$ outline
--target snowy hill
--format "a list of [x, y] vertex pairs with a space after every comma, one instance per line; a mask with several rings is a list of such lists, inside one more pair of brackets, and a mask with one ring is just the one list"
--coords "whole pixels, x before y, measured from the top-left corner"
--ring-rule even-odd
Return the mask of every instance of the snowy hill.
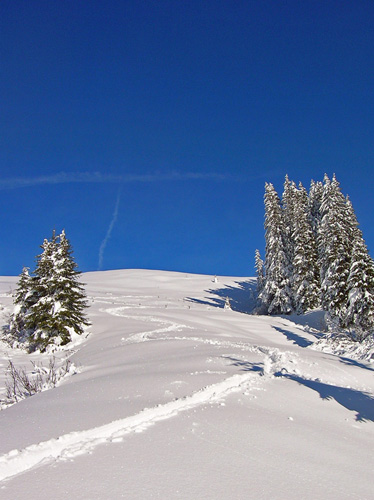
[[[83, 278], [91, 306], [88, 312], [92, 325], [86, 338], [78, 337], [64, 349], [54, 353], [60, 364], [68, 357], [79, 373], [66, 377], [54, 388], [37, 394], [2, 410], [0, 415], [0, 499], [189, 499], [373, 499], [374, 391], [373, 364], [325, 353], [314, 348], [318, 334], [308, 333], [307, 328], [288, 319], [249, 315], [254, 285], [254, 279], [201, 276], [159, 271], [123, 270], [84, 274]], [[51, 354], [25, 354], [0, 344], [0, 369], [1, 399], [5, 399], [4, 374], [9, 358], [16, 365], [32, 369], [31, 361], [47, 364]], [[1, 278], [0, 285], [3, 324], [11, 307], [10, 289], [15, 287], [16, 278]], [[228, 296], [233, 310], [223, 308]]]

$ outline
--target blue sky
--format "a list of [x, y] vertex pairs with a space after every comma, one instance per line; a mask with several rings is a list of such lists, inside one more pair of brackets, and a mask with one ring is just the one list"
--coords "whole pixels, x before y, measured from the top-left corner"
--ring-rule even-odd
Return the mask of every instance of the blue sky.
[[122, 268], [148, 268], [212, 274], [253, 275], [254, 249], [264, 247], [263, 214], [264, 183], [269, 180], [281, 192], [285, 174], [309, 187], [310, 179], [322, 180], [324, 173], [336, 174], [344, 193], [350, 195], [370, 250], [374, 250], [373, 210], [374, 110], [374, 3], [370, 1], [284, 1], [275, 0], [197, 1], [28, 0], [5, 0], [0, 3], [0, 93], [1, 97], [0, 130], [0, 275], [17, 275], [24, 265], [34, 268], [34, 259], [44, 238], [65, 227], [81, 271]]

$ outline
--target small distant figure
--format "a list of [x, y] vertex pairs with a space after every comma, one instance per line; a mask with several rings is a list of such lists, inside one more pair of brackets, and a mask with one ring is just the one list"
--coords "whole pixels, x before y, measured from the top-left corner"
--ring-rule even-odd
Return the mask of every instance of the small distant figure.
[[217, 276], [214, 276], [214, 281], [213, 279], [214, 283], [218, 283], [218, 279]]
[[232, 310], [230, 301], [228, 295], [225, 300], [224, 309], [227, 310]]

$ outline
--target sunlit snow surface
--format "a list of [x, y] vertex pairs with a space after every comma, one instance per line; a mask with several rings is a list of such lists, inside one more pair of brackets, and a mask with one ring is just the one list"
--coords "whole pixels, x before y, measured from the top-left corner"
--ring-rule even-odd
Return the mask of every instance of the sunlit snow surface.
[[[254, 279], [200, 276], [158, 271], [126, 270], [84, 274], [90, 305], [89, 316], [92, 323], [86, 338], [74, 339], [72, 344], [54, 354], [62, 361], [68, 357], [80, 372], [64, 379], [58, 386], [0, 411], [0, 499], [6, 499], [194, 499], [371, 499], [374, 495], [373, 477], [374, 421], [374, 363], [327, 353], [316, 348], [318, 319], [308, 326], [285, 319], [249, 315], [253, 298]], [[0, 367], [1, 399], [5, 398], [4, 373], [9, 358], [18, 366], [33, 368], [29, 360], [47, 362], [49, 355], [27, 355], [0, 344]], [[10, 289], [15, 287], [16, 278], [0, 278], [0, 301], [3, 324], [11, 307]], [[230, 299], [232, 310], [224, 309], [226, 297]]]

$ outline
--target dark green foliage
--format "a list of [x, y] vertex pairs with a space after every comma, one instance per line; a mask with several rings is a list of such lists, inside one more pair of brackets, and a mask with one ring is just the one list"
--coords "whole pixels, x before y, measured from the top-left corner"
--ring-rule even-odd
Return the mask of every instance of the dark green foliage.
[[30, 351], [38, 349], [44, 351], [49, 344], [63, 345], [71, 341], [71, 333], [82, 334], [84, 326], [89, 324], [84, 314], [87, 304], [84, 289], [79, 280], [80, 273], [76, 270], [77, 266], [73, 258], [70, 244], [64, 232], [57, 236], [53, 233], [51, 240], [45, 240], [41, 246], [42, 252], [36, 259], [36, 268], [32, 278], [24, 271], [20, 278], [15, 298], [16, 311], [13, 315], [13, 322], [18, 325], [14, 332], [20, 341], [25, 341]]
[[29, 268], [24, 267], [19, 277], [17, 288], [14, 295], [14, 302], [15, 308], [10, 320], [8, 331], [11, 341], [24, 341], [28, 333], [26, 325], [28, 315], [32, 306], [36, 303], [37, 299], [36, 292], [34, 287], [35, 283], [35, 278], [30, 276], [29, 272]]

